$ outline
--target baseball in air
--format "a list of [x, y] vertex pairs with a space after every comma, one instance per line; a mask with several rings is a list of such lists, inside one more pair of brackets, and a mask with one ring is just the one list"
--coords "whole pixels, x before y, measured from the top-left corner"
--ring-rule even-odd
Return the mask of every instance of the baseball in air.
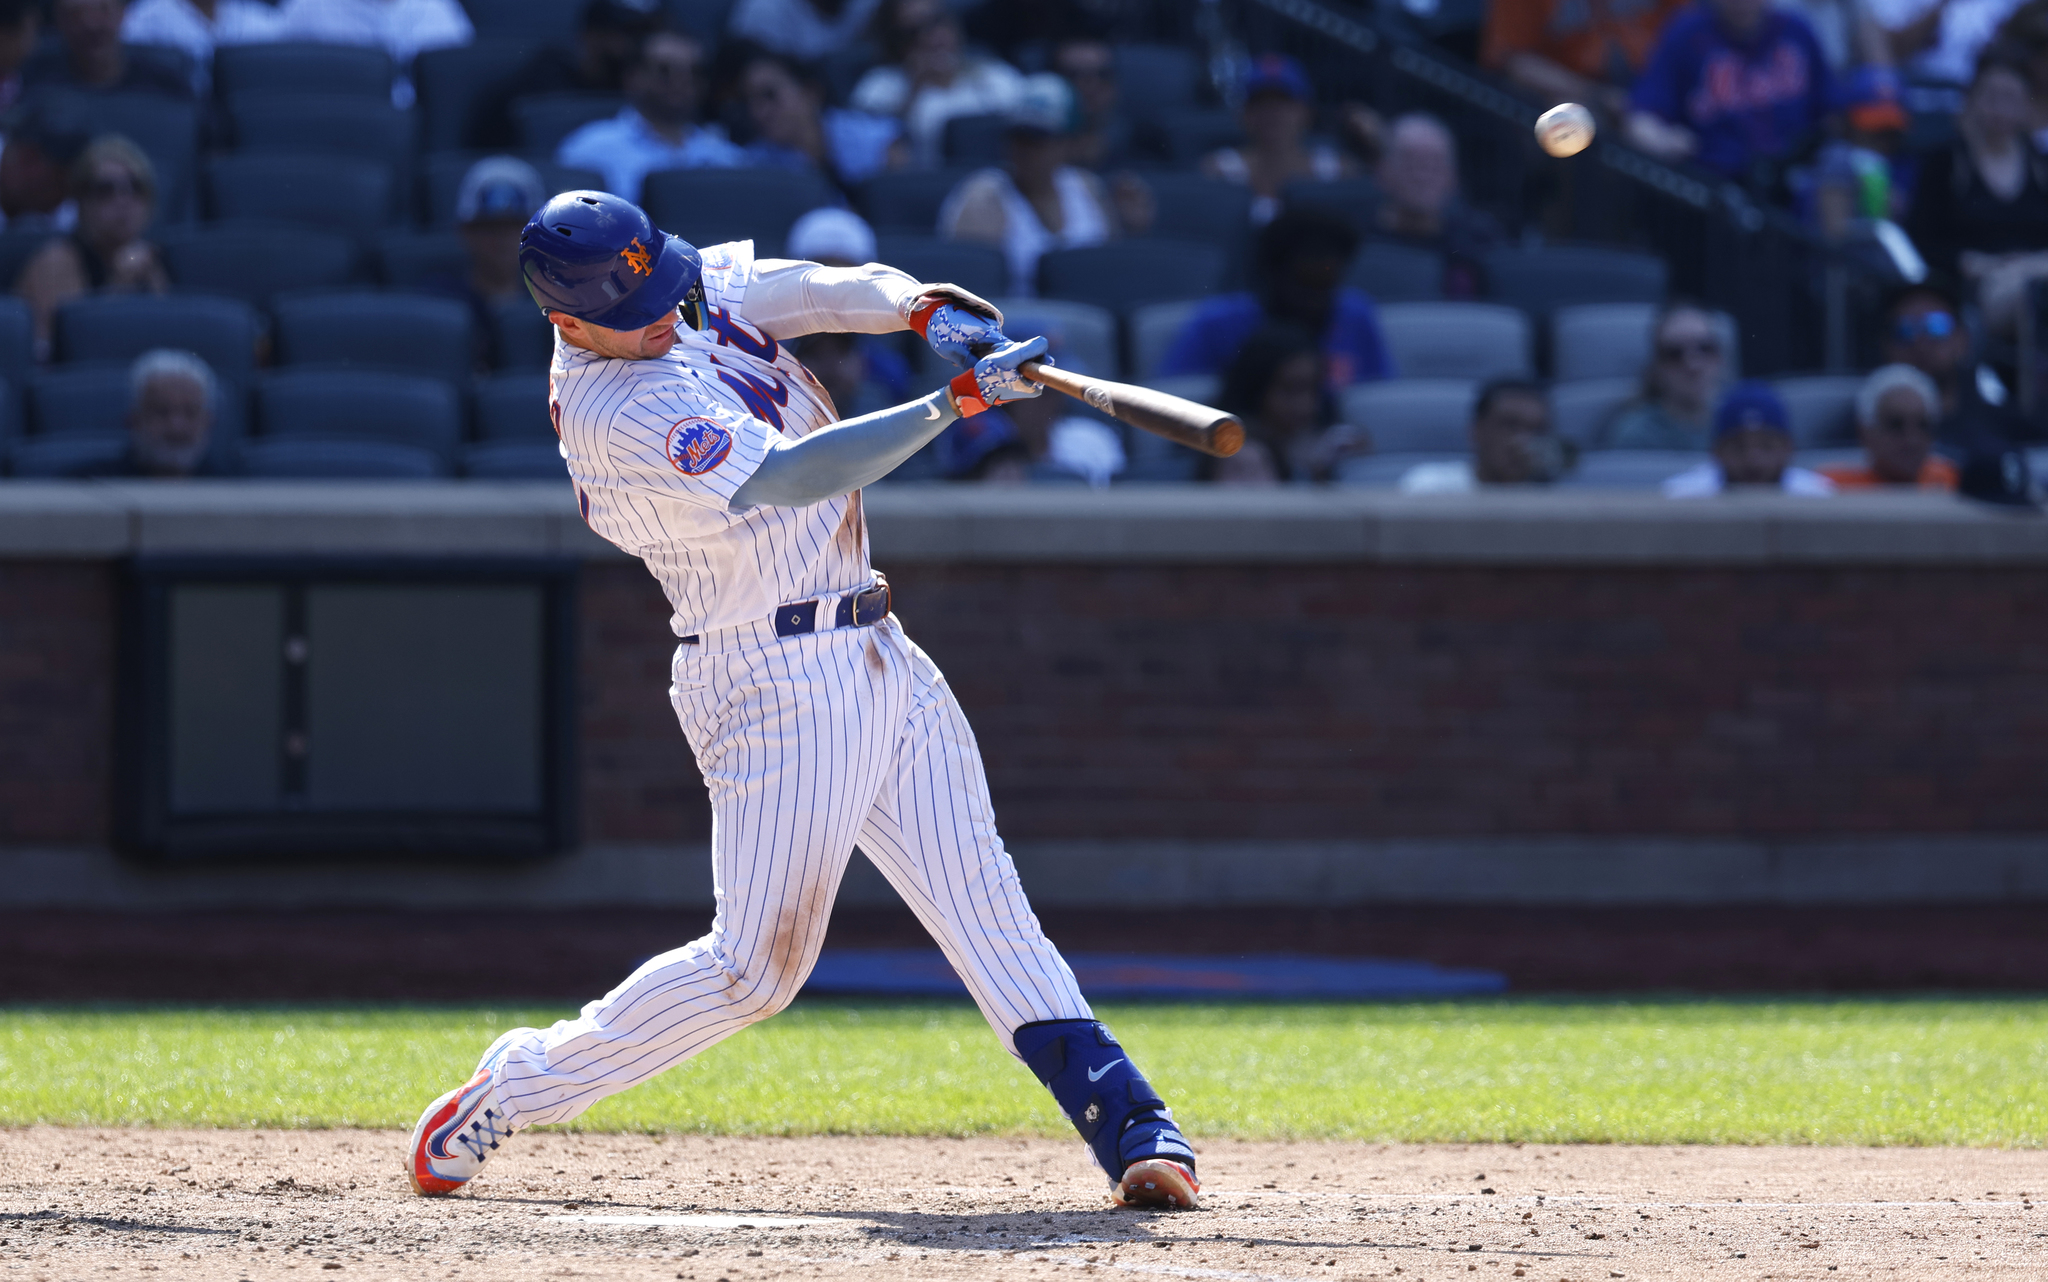
[[1589, 146], [1595, 136], [1596, 126], [1592, 113], [1582, 104], [1567, 102], [1553, 107], [1539, 117], [1534, 128], [1536, 140], [1545, 152], [1552, 156], [1561, 158], [1576, 155]]

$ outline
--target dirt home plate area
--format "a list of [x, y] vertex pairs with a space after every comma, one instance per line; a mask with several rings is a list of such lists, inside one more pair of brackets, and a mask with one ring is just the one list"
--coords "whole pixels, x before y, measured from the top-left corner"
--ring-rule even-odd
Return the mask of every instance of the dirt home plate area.
[[378, 1132], [76, 1130], [37, 1128], [0, 1133], [0, 1278], [37, 1282], [146, 1274], [165, 1279], [687, 1279], [958, 1277], [1081, 1274], [1240, 1279], [1668, 1279], [2033, 1278], [2048, 1276], [2048, 1211], [2032, 1204], [2048, 1191], [2048, 1154], [2040, 1151], [1218, 1143], [1204, 1145], [1205, 1208], [1188, 1214], [1114, 1211], [1072, 1142], [990, 1139], [644, 1137], [539, 1133], [520, 1136], [470, 1192], [432, 1201], [413, 1197], [398, 1168], [403, 1135]]

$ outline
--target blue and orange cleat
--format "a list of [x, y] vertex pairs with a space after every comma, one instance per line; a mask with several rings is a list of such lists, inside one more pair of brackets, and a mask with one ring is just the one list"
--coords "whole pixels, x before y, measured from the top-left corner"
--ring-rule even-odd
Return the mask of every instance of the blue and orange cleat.
[[416, 1193], [425, 1196], [446, 1195], [463, 1186], [479, 1172], [484, 1162], [512, 1133], [493, 1091], [490, 1068], [483, 1068], [470, 1081], [435, 1100], [425, 1111], [413, 1131], [406, 1172]]

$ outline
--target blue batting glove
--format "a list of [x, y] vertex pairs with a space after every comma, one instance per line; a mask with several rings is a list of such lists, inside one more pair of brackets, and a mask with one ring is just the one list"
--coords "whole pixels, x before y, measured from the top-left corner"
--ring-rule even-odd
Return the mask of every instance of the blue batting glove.
[[1053, 364], [1045, 355], [1047, 347], [1045, 337], [1039, 336], [1020, 342], [1003, 341], [1002, 346], [978, 359], [972, 368], [955, 377], [948, 387], [960, 415], [966, 417], [981, 413], [993, 405], [1042, 395], [1043, 387], [1017, 372], [1018, 367], [1028, 361], [1036, 360], [1047, 365]]
[[1000, 347], [1010, 341], [995, 323], [959, 306], [944, 304], [913, 320], [922, 320], [923, 333], [932, 351], [961, 369], [972, 367], [976, 359], [976, 349], [986, 350]]

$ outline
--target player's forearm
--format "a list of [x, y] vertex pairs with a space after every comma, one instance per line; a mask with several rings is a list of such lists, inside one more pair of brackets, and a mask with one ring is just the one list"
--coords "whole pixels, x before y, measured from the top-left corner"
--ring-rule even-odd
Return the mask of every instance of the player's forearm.
[[948, 392], [941, 390], [916, 401], [837, 423], [795, 440], [781, 440], [767, 452], [758, 468], [732, 496], [728, 507], [735, 512], [758, 506], [806, 506], [865, 487], [890, 473], [959, 416]]

